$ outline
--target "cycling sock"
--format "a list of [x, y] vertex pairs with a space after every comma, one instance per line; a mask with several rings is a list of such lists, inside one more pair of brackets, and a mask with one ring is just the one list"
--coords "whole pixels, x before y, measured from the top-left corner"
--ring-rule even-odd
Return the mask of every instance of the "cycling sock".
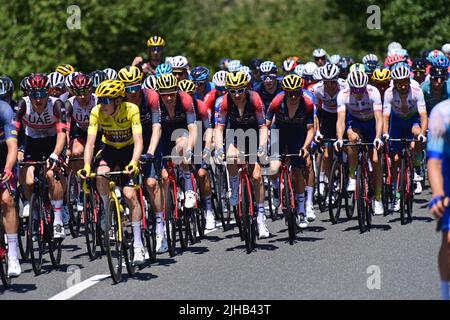
[[184, 177], [185, 187], [185, 191], [192, 190], [193, 190], [192, 177], [192, 173], [189, 171], [184, 171]]
[[310, 186], [307, 186], [306, 188], [307, 198], [306, 202], [306, 206], [311, 207], [313, 206], [313, 200], [314, 188]]
[[296, 198], [298, 203], [297, 209], [297, 213], [300, 214], [304, 214], [305, 212], [305, 198], [304, 193], [298, 193], [300, 194], [296, 194]]
[[131, 223], [133, 230], [134, 240], [133, 247], [136, 248], [142, 248], [143, 246], [141, 234], [141, 221], [137, 221]]
[[449, 292], [450, 282], [446, 281], [441, 281], [440, 285], [441, 291], [441, 299], [444, 300], [450, 300], [450, 296]]
[[63, 202], [63, 200], [54, 200], [56, 201], [51, 201], [51, 203], [54, 209], [54, 225], [63, 225], [61, 209]]
[[13, 258], [17, 259], [18, 257], [17, 247], [18, 239], [18, 234], [7, 234], [8, 252], [8, 258]]
[[208, 212], [212, 212], [212, 199], [211, 195], [204, 197], [204, 204], [206, 208], [207, 213]]
[[258, 213], [257, 220], [258, 224], [264, 223], [265, 221], [265, 210], [264, 203], [258, 203]]
[[157, 212], [155, 216], [156, 216], [156, 234], [159, 235], [164, 235], [164, 225], [163, 212]]

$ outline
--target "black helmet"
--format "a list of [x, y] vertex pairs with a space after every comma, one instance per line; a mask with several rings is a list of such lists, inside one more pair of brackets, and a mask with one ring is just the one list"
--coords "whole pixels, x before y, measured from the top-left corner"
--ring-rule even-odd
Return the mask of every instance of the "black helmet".
[[264, 60], [259, 58], [255, 58], [250, 61], [250, 65], [249, 65], [251, 70], [254, 71], [258, 70], [259, 68], [259, 67]]
[[444, 67], [438, 66], [432, 66], [430, 70], [430, 77], [436, 78], [440, 78], [447, 79], [448, 77], [448, 69]]
[[108, 79], [108, 75], [104, 71], [100, 70], [95, 70], [89, 74], [90, 79], [91, 77], [92, 82], [92, 86], [95, 88], [97, 88], [101, 82]]
[[415, 58], [412, 65], [413, 70], [421, 69], [424, 70], [427, 66], [427, 60], [423, 58]]

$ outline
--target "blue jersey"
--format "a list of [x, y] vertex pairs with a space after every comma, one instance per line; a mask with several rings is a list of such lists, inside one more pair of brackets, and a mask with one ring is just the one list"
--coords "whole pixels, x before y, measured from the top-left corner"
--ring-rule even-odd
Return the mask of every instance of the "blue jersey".
[[437, 159], [442, 161], [442, 173], [444, 181], [444, 191], [447, 196], [450, 196], [450, 148], [448, 147], [450, 144], [450, 99], [447, 99], [434, 107], [430, 115], [429, 128], [428, 152], [428, 159]]
[[0, 144], [5, 143], [8, 139], [17, 139], [17, 134], [14, 116], [14, 113], [10, 105], [4, 101], [0, 101]]
[[208, 93], [215, 88], [215, 86], [212, 82], [208, 82], [206, 85], [206, 89], [205, 94], [204, 96], [200, 96], [197, 92], [194, 94], [194, 98], [198, 100], [203, 100]]
[[265, 109], [263, 110], [266, 112], [270, 104], [275, 97], [276, 95], [282, 91], [281, 84], [282, 79], [278, 78], [277, 79], [277, 87], [274, 93], [272, 94], [268, 93], [265, 89], [264, 84], [261, 84], [261, 85], [258, 90], [256, 90], [260, 96], [264, 104]]
[[421, 86], [422, 91], [423, 91], [427, 109], [428, 114], [430, 113], [434, 106], [443, 101], [450, 98], [450, 79], [444, 83], [444, 84], [442, 88], [442, 92], [440, 97], [436, 98], [433, 97], [432, 92], [432, 85], [430, 80], [428, 80], [422, 83]]

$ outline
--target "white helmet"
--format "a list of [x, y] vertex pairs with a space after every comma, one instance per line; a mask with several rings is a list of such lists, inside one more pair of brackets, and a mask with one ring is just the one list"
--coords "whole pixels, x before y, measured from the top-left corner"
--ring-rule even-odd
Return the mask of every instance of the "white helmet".
[[317, 68], [320, 70], [320, 74], [323, 80], [337, 80], [339, 76], [340, 70], [338, 66], [334, 64], [328, 63], [327, 64], [320, 68]]
[[297, 65], [297, 60], [291, 57], [283, 61], [283, 70], [286, 72], [292, 72], [295, 68]]
[[397, 80], [410, 78], [411, 73], [409, 69], [405, 66], [404, 65], [400, 65], [394, 68], [393, 69], [391, 74], [392, 78], [392, 79]]
[[303, 72], [303, 76], [307, 75], [311, 76], [315, 73], [313, 72], [319, 67], [313, 62], [308, 62], [304, 65]]
[[313, 74], [313, 79], [317, 81], [321, 81], [322, 80], [321, 71], [322, 67], [318, 67], [318, 69], [317, 67]]
[[341, 58], [341, 56], [337, 54], [336, 55], [332, 55], [329, 59], [329, 62], [332, 64], [338, 64]]
[[368, 61], [374, 61], [378, 62], [378, 57], [374, 54], [370, 53], [366, 55], [362, 58], [362, 63], [364, 64]]
[[238, 72], [240, 67], [241, 67], [241, 63], [240, 60], [230, 60], [227, 66], [228, 71], [231, 72]]
[[182, 56], [175, 56], [170, 60], [170, 64], [173, 69], [187, 69], [188, 67], [188, 61], [186, 57]]
[[65, 86], [68, 88], [72, 89], [72, 79], [74, 79], [79, 73], [80, 75], [80, 72], [76, 72], [76, 71], [70, 74], [66, 77], [65, 78]]
[[50, 88], [56, 87], [63, 88], [65, 85], [65, 77], [61, 74], [57, 72], [53, 72], [49, 74], [48, 75], [49, 82], [50, 84]]
[[301, 77], [303, 76], [303, 72], [304, 64], [299, 64], [299, 66], [298, 64], [294, 70], [294, 73]]
[[325, 50], [321, 48], [318, 48], [313, 51], [313, 56], [317, 58], [326, 56], [327, 54]]
[[347, 83], [352, 87], [358, 88], [362, 88], [366, 86], [369, 80], [368, 75], [364, 72], [357, 70], [356, 70], [349, 73], [347, 79]]
[[142, 85], [142, 88], [152, 89], [156, 90], [156, 77], [153, 75], [151, 75], [146, 78], [145, 79]]
[[220, 87], [225, 87], [226, 83], [226, 77], [228, 73], [227, 71], [221, 70], [220, 70], [213, 75], [213, 82], [215, 86]]
[[441, 49], [442, 52], [447, 55], [450, 55], [450, 43], [447, 43], [443, 45]]
[[116, 80], [118, 78], [118, 74], [117, 73], [114, 69], [110, 68], [105, 68], [107, 69], [102, 70], [107, 74], [108, 80]]
[[248, 81], [250, 82], [251, 80], [251, 71], [249, 67], [247, 66], [241, 65], [238, 71], [240, 71], [246, 73]]
[[277, 67], [274, 62], [270, 61], [264, 61], [260, 66], [260, 72], [263, 74], [268, 73], [272, 73], [276, 74], [277, 72]]
[[396, 42], [391, 42], [388, 46], [388, 52], [391, 51], [398, 49], [402, 49], [402, 45], [400, 43]]

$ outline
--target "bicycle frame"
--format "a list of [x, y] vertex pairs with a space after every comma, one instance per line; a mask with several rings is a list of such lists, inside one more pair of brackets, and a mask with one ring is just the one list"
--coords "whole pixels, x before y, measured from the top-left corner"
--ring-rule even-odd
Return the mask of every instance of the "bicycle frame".
[[[284, 175], [285, 173], [288, 178], [287, 182], [290, 189], [293, 190], [291, 177], [288, 165], [288, 159], [289, 157], [298, 156], [298, 154], [287, 154], [281, 156], [282, 160], [281, 159], [282, 164], [280, 172], [280, 202], [282, 206], [282, 209], [287, 209], [284, 205], [284, 192], [282, 192], [281, 187], [281, 186], [286, 187], [286, 183], [284, 180]], [[290, 200], [291, 204], [293, 210], [297, 207], [295, 205], [294, 192], [291, 192], [291, 198]]]

